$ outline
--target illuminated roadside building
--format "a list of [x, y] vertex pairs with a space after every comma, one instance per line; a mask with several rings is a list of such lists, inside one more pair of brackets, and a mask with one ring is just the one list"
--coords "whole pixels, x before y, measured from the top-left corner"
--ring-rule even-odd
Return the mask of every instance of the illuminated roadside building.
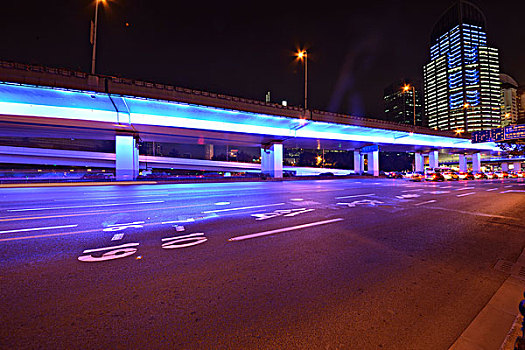
[[420, 94], [419, 90], [414, 87], [414, 85], [407, 80], [395, 83], [393, 83], [384, 89], [384, 106], [385, 120], [403, 124], [423, 126], [422, 113], [422, 107]]
[[516, 124], [518, 119], [518, 84], [513, 78], [506, 74], [500, 74], [501, 88], [501, 110], [502, 126], [507, 126], [511, 124]]
[[501, 100], [499, 69], [499, 56], [497, 48], [489, 47], [487, 43], [486, 22], [485, 16], [478, 7], [467, 1], [458, 1], [445, 12], [434, 27], [431, 36], [430, 61], [424, 68], [424, 92], [425, 112], [428, 119], [429, 127], [441, 130], [460, 130], [466, 132], [496, 128], [501, 125], [501, 114], [500, 110]]
[[517, 90], [517, 94], [518, 114], [518, 119], [517, 123], [520, 124], [525, 124], [525, 86], [520, 86]]

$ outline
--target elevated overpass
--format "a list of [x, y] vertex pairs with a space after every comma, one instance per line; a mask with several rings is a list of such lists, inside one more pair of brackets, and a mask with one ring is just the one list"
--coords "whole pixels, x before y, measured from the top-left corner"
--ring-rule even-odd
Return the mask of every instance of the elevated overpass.
[[[114, 163], [118, 180], [135, 178], [141, 165], [136, 140], [210, 145], [232, 144], [261, 148], [261, 171], [275, 177], [282, 177], [283, 147], [354, 150], [354, 171], [364, 171], [364, 157], [368, 158], [368, 170], [375, 175], [379, 173], [378, 151], [416, 152], [416, 170], [422, 170], [425, 155], [429, 156], [430, 166], [438, 166], [438, 150], [460, 154], [460, 157], [472, 156], [474, 168], [479, 164], [481, 153], [496, 154], [501, 150], [493, 143], [473, 144], [469, 139], [457, 137], [452, 133], [376, 120], [281, 105], [164, 85], [114, 77], [94, 75], [67, 70], [0, 62], [0, 136], [19, 137], [72, 137], [115, 141]], [[0, 152], [0, 162], [8, 162], [9, 157]], [[88, 163], [89, 153], [78, 157]]]

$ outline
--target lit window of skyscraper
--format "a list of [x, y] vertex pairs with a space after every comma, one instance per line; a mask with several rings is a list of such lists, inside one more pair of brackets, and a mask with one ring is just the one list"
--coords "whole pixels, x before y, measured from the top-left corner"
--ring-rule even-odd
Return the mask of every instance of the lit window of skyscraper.
[[460, 0], [445, 12], [435, 26], [431, 35], [430, 62], [424, 66], [424, 91], [425, 111], [429, 127], [444, 130], [461, 130], [465, 132], [494, 128], [500, 126], [500, 91], [498, 50], [487, 46], [486, 21], [482, 11], [470, 2]]

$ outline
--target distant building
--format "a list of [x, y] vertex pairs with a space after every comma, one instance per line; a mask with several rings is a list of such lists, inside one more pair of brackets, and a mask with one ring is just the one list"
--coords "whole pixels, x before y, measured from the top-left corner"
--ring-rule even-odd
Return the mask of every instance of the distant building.
[[484, 15], [480, 9], [469, 1], [460, 0], [446, 10], [434, 27], [431, 36], [430, 61], [424, 68], [424, 78], [425, 112], [430, 127], [442, 130], [461, 130], [468, 132], [499, 127], [501, 122], [500, 105], [501, 97], [499, 73], [499, 57], [497, 49], [487, 45], [486, 20]]
[[420, 93], [413, 84], [406, 80], [406, 81], [394, 83], [384, 89], [384, 119], [390, 121], [403, 124], [423, 126], [424, 124], [422, 117], [422, 106]]
[[518, 84], [513, 78], [506, 74], [500, 74], [501, 88], [501, 125], [506, 126], [510, 124], [516, 124], [518, 119], [518, 93], [517, 95]]
[[518, 114], [518, 119], [517, 123], [520, 124], [525, 124], [525, 86], [520, 86], [517, 90], [517, 94]]

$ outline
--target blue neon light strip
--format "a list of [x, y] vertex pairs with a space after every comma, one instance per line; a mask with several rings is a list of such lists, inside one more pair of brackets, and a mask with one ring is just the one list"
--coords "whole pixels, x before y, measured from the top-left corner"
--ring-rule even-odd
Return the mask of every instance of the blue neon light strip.
[[[405, 145], [429, 146], [439, 148], [459, 148], [476, 150], [499, 151], [495, 144], [473, 144], [468, 140], [382, 129], [315, 121], [305, 121], [300, 119], [261, 114], [180, 103], [128, 97], [113, 96], [114, 101], [121, 99], [129, 109], [129, 120], [131, 124], [206, 130], [222, 132], [231, 132], [282, 137], [289, 137], [336, 140]], [[117, 123], [118, 116], [108, 96], [104, 94], [76, 91], [64, 91], [46, 88], [14, 85], [0, 83], [0, 114], [6, 115], [91, 121], [98, 122]]]

